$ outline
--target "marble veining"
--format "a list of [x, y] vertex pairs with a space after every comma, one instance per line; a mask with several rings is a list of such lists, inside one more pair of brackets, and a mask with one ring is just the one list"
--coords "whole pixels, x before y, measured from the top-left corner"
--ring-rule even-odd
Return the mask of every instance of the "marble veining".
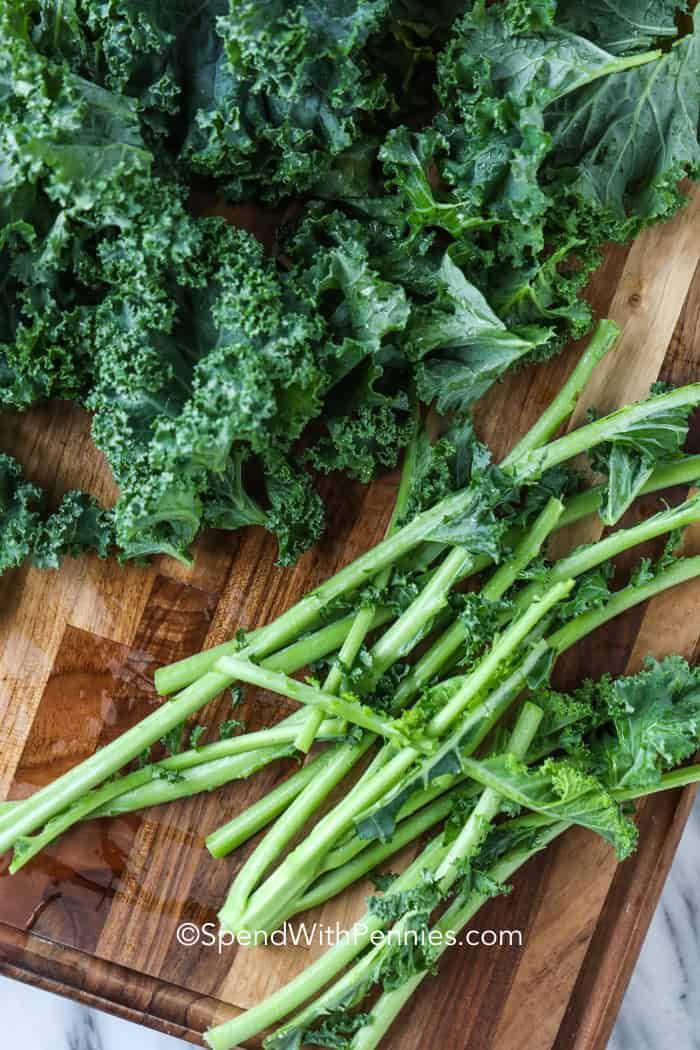
[[[700, 869], [700, 800], [698, 796], [624, 1001], [608, 1050], [700, 1050], [700, 887], [698, 876]], [[2, 1046], [20, 1046], [25, 1050], [126, 1050], [184, 1050], [191, 1045], [8, 979], [0, 978], [0, 1011], [3, 1021]]]

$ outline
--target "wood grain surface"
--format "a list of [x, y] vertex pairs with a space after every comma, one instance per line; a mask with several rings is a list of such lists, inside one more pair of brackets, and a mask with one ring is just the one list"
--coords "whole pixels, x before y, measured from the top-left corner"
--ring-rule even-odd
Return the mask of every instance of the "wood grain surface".
[[[0, 580], [0, 797], [22, 798], [90, 754], [160, 703], [151, 683], [155, 667], [230, 637], [239, 626], [254, 627], [286, 609], [311, 586], [376, 542], [385, 530], [397, 479], [389, 475], [368, 488], [333, 477], [320, 483], [329, 506], [328, 536], [292, 570], [276, 568], [274, 543], [260, 530], [203, 536], [192, 570], [162, 558], [145, 568], [89, 558], [67, 562], [59, 572], [13, 571]], [[286, 776], [294, 764], [287, 761], [214, 793], [121, 818], [91, 822], [76, 828], [10, 879], [5, 858], [0, 859], [0, 971], [199, 1043], [202, 1031], [277, 988], [324, 950], [320, 943], [283, 948], [181, 947], [175, 934], [180, 923], [212, 924], [230, 882], [252, 846], [217, 862], [204, 850], [204, 836]], [[412, 1050], [442, 1044], [454, 1050], [603, 1050], [678, 842], [693, 794], [691, 789], [647, 800], [639, 809], [641, 849], [619, 867], [604, 841], [575, 828], [517, 874], [512, 895], [492, 901], [478, 916], [474, 928], [521, 931], [523, 947], [455, 947], [444, 958], [439, 979], [429, 977], [386, 1039], [392, 1050]], [[623, 329], [619, 346], [599, 368], [573, 422], [592, 404], [604, 411], [643, 395], [658, 377], [677, 383], [700, 379], [700, 192], [695, 191], [688, 208], [670, 223], [647, 232], [631, 247], [610, 247], [587, 292], [598, 314], [614, 317]], [[570, 686], [586, 675], [637, 669], [648, 652], [660, 657], [675, 650], [694, 660], [700, 637], [700, 584], [696, 581], [657, 598], [586, 639], [557, 667], [557, 685]], [[79, 485], [108, 501], [116, 495], [105, 463], [90, 441], [88, 416], [71, 406], [47, 404], [21, 416], [6, 412], [0, 419], [0, 447], [19, 456], [30, 478], [57, 495]], [[507, 378], [482, 401], [476, 414], [479, 432], [501, 456], [539, 415], [575, 364], [581, 346], [572, 346], [556, 360]], [[307, 924], [347, 926], [362, 907], [368, 883], [304, 917]], [[243, 717], [253, 730], [288, 713], [292, 706], [268, 694], [250, 692]], [[556, 541], [559, 550], [601, 531], [589, 522]], [[628, 513], [626, 525], [659, 507], [661, 498], [648, 497]], [[212, 725], [221, 719], [229, 701], [219, 700], [198, 719]], [[700, 534], [691, 531], [684, 542], [697, 554]], [[700, 431], [694, 429], [688, 447], [700, 452]], [[639, 552], [620, 564], [621, 578]]]

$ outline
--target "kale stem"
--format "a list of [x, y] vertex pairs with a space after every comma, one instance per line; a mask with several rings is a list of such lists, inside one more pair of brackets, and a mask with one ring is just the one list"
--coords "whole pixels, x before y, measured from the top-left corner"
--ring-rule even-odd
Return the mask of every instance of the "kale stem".
[[502, 462], [501, 467], [507, 467], [523, 455], [542, 445], [552, 437], [559, 427], [573, 412], [580, 396], [597, 364], [613, 347], [619, 335], [620, 329], [613, 320], [603, 319], [598, 324], [587, 347], [566, 382], [536, 422]]
[[594, 609], [577, 617], [549, 637], [548, 642], [556, 653], [560, 654], [591, 632], [628, 609], [670, 588], [700, 575], [700, 556], [679, 559], [669, 568], [659, 573], [648, 583], [636, 585], [632, 584], [614, 593], [607, 603], [599, 609]]
[[[558, 499], [550, 499], [528, 531], [519, 539], [512, 554], [496, 571], [483, 588], [482, 594], [487, 600], [495, 601], [502, 597], [520, 574], [537, 555], [551, 531], [555, 529], [564, 508]], [[464, 643], [467, 635], [466, 627], [460, 619], [456, 619], [426, 651], [399, 685], [395, 698], [397, 706], [404, 706], [446, 666], [448, 662]]]
[[[260, 662], [271, 669], [289, 673], [326, 656], [340, 648], [355, 619], [355, 613], [351, 613], [320, 628], [270, 655]], [[241, 650], [241, 644], [235, 639], [207, 649], [175, 663], [158, 669], [155, 673], [155, 685], [159, 694], [168, 695], [183, 689], [211, 670], [218, 659], [224, 655], [237, 655]], [[393, 612], [384, 606], [375, 611], [371, 625], [372, 629], [381, 626], [393, 617]], [[253, 631], [248, 637], [255, 636]]]
[[[449, 759], [456, 759], [461, 768], [461, 756], [473, 754], [493, 728], [502, 718], [524, 689], [531, 674], [549, 650], [547, 641], [529, 639], [532, 643], [522, 662], [480, 703], [459, 720], [452, 733], [444, 739], [433, 754], [424, 757], [372, 808], [359, 815], [355, 820], [356, 831], [362, 840], [387, 837], [382, 811], [394, 812], [398, 810], [397, 818], [410, 807], [411, 800], [435, 780], [444, 784], [447, 774], [438, 772], [453, 764]], [[451, 779], [444, 787], [451, 786]], [[547, 624], [545, 619], [539, 628]]]
[[516, 652], [537, 625], [556, 604], [569, 594], [574, 584], [574, 580], [568, 579], [555, 584], [537, 601], [532, 603], [528, 609], [516, 620], [511, 623], [496, 640], [489, 651], [469, 675], [460, 689], [431, 720], [428, 730], [430, 736], [439, 737], [454, 723], [470, 704], [474, 703], [496, 673], [499, 667]]
[[[492, 787], [488, 787], [482, 792], [477, 804], [444, 858], [436, 870], [436, 877], [440, 882], [441, 893], [446, 894], [455, 882], [459, 872], [459, 865], [475, 853], [484, 839], [491, 823], [499, 813], [503, 802], [503, 796]], [[527, 700], [521, 709], [510, 737], [507, 749], [518, 761], [523, 761], [530, 747], [543, 716], [543, 710]]]
[[[337, 694], [340, 688], [344, 672], [353, 666], [367, 635], [372, 628], [375, 617], [375, 607], [367, 606], [358, 611], [349, 629], [334, 663], [328, 673], [323, 685], [324, 692]], [[417, 405], [414, 409], [414, 432], [405, 452], [398, 490], [386, 534], [391, 536], [406, 511], [414, 478], [418, 449], [420, 418]], [[323, 720], [323, 712], [319, 710], [310, 710], [295, 742], [297, 749], [305, 753], [309, 751]], [[376, 578], [374, 584], [380, 593], [388, 584], [393, 570], [387, 566]]]
[[[369, 1019], [355, 1034], [350, 1045], [353, 1050], [374, 1050], [400, 1012], [430, 971], [424, 970], [411, 976], [397, 988], [383, 992], [373, 1005]], [[444, 913], [433, 928], [437, 935], [434, 939], [436, 957], [440, 957], [474, 916], [488, 900], [488, 895], [473, 889], [465, 899], [457, 898]], [[544, 830], [535, 846], [515, 848], [490, 867], [487, 873], [490, 881], [499, 884], [506, 884], [519, 868], [566, 830], [570, 826], [562, 821]], [[222, 1043], [216, 1050], [229, 1050]]]
[[[345, 848], [347, 859], [336, 867], [331, 867], [310, 886], [277, 921], [278, 925], [293, 916], [327, 901], [364, 876], [450, 814], [457, 793], [465, 790], [461, 784], [458, 789], [443, 793], [432, 802], [423, 807], [400, 822], [390, 840], [386, 842], [377, 842], [371, 845], [358, 838], [351, 840], [351, 849]], [[327, 859], [329, 864], [333, 862], [332, 852]], [[476, 793], [481, 789], [475, 785], [472, 793]], [[439, 789], [433, 789], [434, 795]]]
[[[300, 975], [264, 1001], [239, 1016], [208, 1031], [204, 1038], [212, 1050], [227, 1050], [245, 1041], [291, 1012], [317, 992], [370, 944], [373, 931], [381, 929], [382, 919], [367, 913], [324, 955], [310, 964]], [[445, 852], [440, 842], [433, 841], [406, 869], [393, 884], [393, 890], [400, 892], [418, 884], [425, 868], [437, 862]]]
[[[460, 865], [476, 853], [488, 832], [491, 823], [500, 810], [503, 799], [497, 792], [488, 789], [481, 794], [477, 804], [454, 843], [447, 847], [443, 844], [443, 836], [438, 836], [417, 859], [422, 865], [423, 871], [433, 872], [440, 885], [440, 896], [445, 897], [459, 876]], [[359, 992], [368, 991], [375, 979], [375, 964], [385, 947], [380, 943], [364, 956], [345, 974], [299, 1015], [291, 1020], [271, 1041], [272, 1045], [282, 1042], [290, 1031], [300, 1033], [303, 1041], [304, 1033], [316, 1018], [357, 999]], [[542, 718], [543, 710], [526, 701], [519, 715], [507, 747], [519, 761], [525, 757]], [[394, 924], [390, 937], [396, 938], [403, 932], [412, 914], [409, 910]], [[406, 887], [396, 880], [388, 893], [399, 893]], [[377, 930], [377, 915], [371, 912], [368, 916], [370, 923], [374, 917], [373, 932]], [[381, 917], [379, 929], [385, 928], [389, 921]], [[418, 865], [414, 862], [406, 871], [413, 872]]]
[[312, 882], [319, 872], [324, 855], [352, 825], [354, 817], [382, 797], [410, 767], [420, 753], [413, 748], [404, 748], [393, 755], [375, 775], [357, 785], [352, 794], [347, 796], [319, 821], [311, 834], [293, 850], [251, 897], [244, 919], [246, 929], [257, 933], [266, 929], [271, 907], [277, 912]]
[[[268, 625], [256, 631], [249, 645], [240, 653], [259, 659], [275, 652], [317, 623], [325, 608], [332, 600], [357, 589], [419, 545], [445, 523], [466, 513], [475, 499], [475, 489], [469, 486], [446, 497], [430, 508], [416, 515], [412, 520], [335, 574]], [[529, 450], [509, 464], [518, 482], [525, 483], [536, 479], [546, 470], [614, 438], [632, 424], [643, 420], [648, 416], [649, 400], [616, 411], [543, 446]], [[690, 384], [653, 398], [654, 412], [682, 406], [691, 407], [700, 403], [700, 384]], [[160, 689], [169, 677], [164, 668], [158, 679]], [[188, 677], [180, 661], [177, 673]]]
[[[650, 410], [650, 399], [620, 409], [583, 426], [541, 447], [526, 453], [510, 466], [518, 479], [525, 482], [544, 473], [551, 468], [622, 434], [632, 424], [643, 422], [648, 418]], [[684, 386], [654, 397], [651, 403], [655, 414], [675, 408], [684, 407], [690, 408], [700, 404], [700, 382]]]
[[219, 858], [227, 855], [285, 810], [312, 780], [324, 771], [335, 752], [328, 750], [305, 764], [255, 803], [236, 815], [233, 819], [220, 827], [208, 836], [205, 844], [211, 855]]
[[228, 656], [218, 661], [216, 668], [231, 678], [277, 693], [301, 703], [318, 708], [327, 715], [341, 718], [394, 742], [400, 746], [406, 743], [406, 736], [396, 724], [370, 707], [351, 697], [339, 697], [326, 693], [316, 686], [301, 682], [289, 676], [270, 671], [240, 656]]
[[[406, 747], [395, 753], [372, 777], [366, 777], [317, 824], [312, 835], [303, 840], [251, 897], [243, 919], [246, 929], [257, 933], [266, 929], [271, 919], [316, 878], [321, 868], [324, 855], [350, 828], [355, 818], [374, 804], [398, 783], [421, 754], [413, 747]], [[461, 689], [431, 721], [428, 730], [430, 736], [436, 737], [458, 719], [466, 707], [487, 686], [489, 681], [553, 606], [570, 591], [570, 581], [555, 585], [541, 601], [536, 603], [500, 636]], [[482, 724], [482, 730], [488, 728], [486, 719]], [[483, 664], [488, 671], [480, 671]]]
[[644, 797], [663, 791], [685, 787], [697, 783], [700, 779], [700, 764], [695, 764], [682, 768], [673, 770], [662, 775], [660, 780], [643, 788], [618, 789], [611, 792], [617, 801], [626, 801]]
[[468, 551], [461, 547], [455, 547], [449, 553], [412, 604], [398, 620], [388, 628], [372, 649], [372, 660], [369, 674], [371, 681], [376, 682], [391, 665], [412, 648], [423, 629], [445, 606], [451, 587], [471, 567], [472, 561]]
[[100, 787], [83, 795], [49, 821], [39, 833], [16, 840], [14, 857], [9, 869], [12, 875], [38, 853], [81, 819], [112, 816], [194, 795], [206, 790], [211, 791], [235, 779], [244, 779], [254, 774], [267, 764], [293, 754], [293, 748], [290, 744], [283, 747], [262, 748], [242, 754], [219, 758], [191, 767], [187, 767], [172, 780], [160, 776], [165, 770], [162, 764], [144, 767], [114, 781], [108, 781]]
[[305, 790], [296, 797], [284, 814], [284, 819], [276, 822], [239, 871], [219, 913], [219, 919], [225, 928], [234, 929], [244, 913], [250, 896], [282, 850], [331, 792], [375, 741], [368, 735], [352, 748], [334, 750], [327, 764], [308, 783]]
[[[570, 577], [577, 577], [597, 566], [614, 558], [624, 551], [662, 535], [700, 520], [700, 496], [696, 496], [680, 505], [661, 512], [631, 528], [618, 530], [599, 541], [579, 548], [557, 562], [549, 571], [546, 578], [547, 583]], [[540, 593], [545, 583], [534, 582], [523, 589], [516, 598], [516, 607], [525, 608]]]

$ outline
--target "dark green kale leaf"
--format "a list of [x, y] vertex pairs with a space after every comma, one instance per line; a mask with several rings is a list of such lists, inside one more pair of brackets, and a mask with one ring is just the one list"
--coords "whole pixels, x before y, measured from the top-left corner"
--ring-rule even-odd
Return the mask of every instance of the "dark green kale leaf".
[[205, 493], [203, 514], [205, 522], [215, 528], [231, 530], [250, 525], [265, 525], [267, 520], [265, 512], [258, 502], [247, 491], [244, 483], [243, 470], [251, 452], [245, 446], [232, 448], [231, 454], [222, 472], [212, 474], [208, 491]]
[[413, 231], [420, 231], [427, 227], [440, 227], [457, 238], [467, 230], [491, 226], [494, 221], [476, 216], [452, 194], [442, 193], [431, 185], [431, 176], [438, 158], [449, 150], [447, 140], [435, 127], [414, 134], [405, 127], [397, 127], [388, 134], [379, 152], [387, 177], [387, 186], [397, 192], [397, 199], [393, 206], [400, 212], [402, 220]]
[[94, 236], [93, 213], [110, 199], [123, 201], [148, 176], [153, 158], [143, 139], [135, 103], [77, 75], [64, 64], [55, 64], [39, 54], [32, 42], [32, 4], [17, 3], [0, 9], [0, 35], [4, 41], [0, 56], [0, 79], [7, 87], [0, 97], [0, 151], [3, 157], [3, 177], [0, 189], [0, 257], [2, 264], [0, 312], [0, 403], [22, 408], [42, 397], [83, 398], [91, 382], [90, 317], [84, 306], [85, 287], [93, 284], [89, 253], [83, 254], [80, 246]]
[[556, 7], [557, 24], [571, 32], [583, 35], [611, 53], [620, 54], [643, 51], [656, 45], [660, 39], [676, 37], [677, 32], [675, 17], [678, 10], [684, 10], [686, 5], [675, 0], [589, 0], [584, 5], [574, 0], [558, 0]]
[[471, 592], [459, 597], [457, 604], [459, 618], [465, 630], [465, 644], [459, 662], [461, 666], [470, 666], [479, 654], [492, 640], [512, 612], [512, 604], [508, 599], [490, 600], [480, 592]]
[[477, 438], [470, 417], [451, 421], [441, 438], [432, 441], [422, 426], [413, 439], [413, 461], [410, 475], [408, 496], [402, 521], [406, 521], [451, 493], [466, 486], [490, 461], [490, 451]]
[[324, 213], [313, 207], [283, 247], [296, 262], [288, 278], [325, 321], [325, 334], [318, 351], [326, 377], [321, 412], [327, 432], [308, 448], [307, 456], [316, 468], [326, 471], [343, 469], [366, 482], [380, 469], [395, 466], [399, 449], [407, 443], [412, 427], [406, 388], [410, 383], [410, 371], [402, 355], [392, 346], [396, 333], [402, 333], [408, 321], [410, 307], [404, 288], [378, 273], [369, 240], [360, 223], [337, 212]]
[[430, 302], [415, 307], [407, 330], [409, 354], [421, 361], [418, 376], [418, 391], [423, 400], [435, 403], [439, 412], [458, 409], [463, 412], [515, 363], [532, 352], [538, 344], [547, 341], [547, 331], [530, 328], [521, 334], [509, 330], [492, 310], [484, 297], [446, 253], [441, 264], [436, 294]]
[[30, 554], [32, 547], [32, 539], [40, 520], [37, 508], [41, 500], [41, 491], [35, 486], [23, 481], [21, 469], [18, 463], [6, 454], [0, 453], [0, 574], [23, 563]]
[[65, 556], [76, 557], [85, 552], [94, 551], [102, 558], [106, 558], [114, 543], [114, 522], [113, 513], [104, 509], [95, 501], [84, 493], [72, 491], [65, 494], [56, 510], [40, 523], [33, 544], [32, 563], [41, 569], [57, 569]]
[[9, 456], [0, 452], [0, 574], [27, 561], [41, 569], [57, 569], [65, 556], [76, 557], [87, 551], [94, 551], [102, 558], [106, 557], [114, 541], [112, 513], [104, 510], [92, 499], [84, 493], [71, 491], [64, 495], [57, 509], [46, 516], [42, 516], [43, 494], [39, 488], [23, 480], [20, 465]]
[[[509, 322], [551, 325], [550, 339], [533, 357], [544, 357], [557, 350], [568, 337], [581, 335], [589, 323], [589, 311], [577, 296], [599, 259], [597, 248], [604, 240], [625, 240], [650, 223], [669, 217], [683, 202], [677, 181], [698, 171], [699, 56], [696, 30], [663, 52], [620, 54], [604, 49], [605, 41], [570, 31], [582, 27], [591, 5], [584, 5], [574, 25], [569, 25], [573, 5], [565, 6], [563, 25], [548, 4], [533, 6], [516, 0], [476, 6], [457, 24], [439, 63], [438, 92], [442, 109], [434, 122], [441, 146], [434, 159], [441, 182], [449, 184], [465, 215], [496, 222], [489, 237], [473, 230], [468, 243], [463, 236], [455, 253], [499, 315]], [[605, 5], [605, 19], [648, 17], [653, 23], [658, 7], [663, 36], [671, 32], [670, 5], [625, 3]], [[602, 6], [593, 5], [592, 17], [596, 22]]]
[[[352, 1036], [369, 1022], [370, 1015], [362, 1012], [355, 1012], [351, 1014], [344, 1010], [338, 1010], [325, 1019], [317, 1028], [304, 1032], [303, 1039], [305, 1044], [324, 1047], [330, 1050], [352, 1050]], [[285, 1050], [279, 1043], [272, 1043], [276, 1050]]]
[[266, 514], [266, 527], [276, 536], [278, 543], [278, 562], [282, 565], [289, 565], [296, 561], [300, 554], [317, 540], [323, 531], [324, 521], [323, 503], [313, 486], [311, 476], [304, 470], [296, 470], [281, 456], [270, 452], [264, 459], [266, 490], [270, 506]]
[[[700, 147], [697, 130], [700, 111], [700, 23], [696, 23], [693, 31], [651, 61], [614, 73], [560, 99], [548, 109], [546, 127], [553, 140], [544, 178], [547, 191], [557, 198], [555, 222], [569, 232], [589, 229], [596, 238], [627, 239], [651, 223], [668, 219], [686, 200], [677, 184], [685, 176], [696, 178], [700, 170]], [[632, 62], [640, 56], [631, 56], [627, 61]]]
[[362, 119], [391, 105], [383, 75], [370, 68], [362, 49], [386, 16], [387, 0], [338, 0], [323, 6], [302, 1], [261, 6], [246, 0], [229, 6], [212, 4], [217, 19], [206, 9], [188, 44], [199, 57], [193, 68], [187, 129], [180, 158], [190, 170], [217, 178], [228, 195], [241, 200], [253, 192], [268, 200], [305, 190], [329, 167], [333, 157], [348, 147], [359, 137]]

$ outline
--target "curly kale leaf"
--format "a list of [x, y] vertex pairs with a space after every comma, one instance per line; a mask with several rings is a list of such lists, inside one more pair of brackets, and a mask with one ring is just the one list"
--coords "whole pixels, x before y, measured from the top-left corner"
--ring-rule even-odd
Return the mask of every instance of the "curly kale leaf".
[[[352, 1050], [352, 1036], [370, 1021], [370, 1014], [361, 1012], [350, 1013], [340, 1010], [333, 1013], [328, 1017], [316, 1028], [304, 1033], [304, 1041], [307, 1045], [324, 1047], [330, 1050]], [[272, 1043], [279, 1050], [283, 1049], [276, 1043]]]
[[564, 622], [593, 609], [602, 607], [611, 597], [609, 583], [614, 573], [614, 565], [611, 561], [590, 570], [579, 577], [575, 587], [568, 598], [557, 607], [557, 618]]
[[466, 757], [462, 761], [464, 771], [483, 784], [494, 788], [507, 799], [518, 805], [558, 820], [570, 821], [595, 831], [612, 844], [621, 860], [630, 855], [636, 846], [636, 829], [633, 823], [621, 813], [620, 808], [600, 781], [571, 763], [563, 760], [546, 759], [541, 765], [531, 768], [519, 762], [512, 755], [506, 754], [478, 760]]
[[592, 762], [598, 774], [610, 787], [641, 790], [658, 783], [662, 773], [675, 767], [694, 755], [700, 745], [700, 673], [679, 656], [671, 656], [659, 662], [649, 657], [645, 669], [637, 674], [613, 679], [606, 677], [596, 684], [599, 701], [606, 709], [610, 722], [601, 728], [591, 742]]
[[18, 463], [6, 454], [0, 453], [0, 574], [23, 563], [30, 553], [32, 548], [31, 536], [35, 533], [40, 520], [37, 508], [41, 500], [41, 491], [35, 486], [23, 481], [21, 468]]
[[400, 211], [402, 220], [414, 231], [419, 231], [426, 227], [440, 227], [457, 238], [469, 229], [488, 227], [493, 221], [475, 216], [458, 200], [450, 199], [451, 195], [442, 193], [431, 185], [431, 176], [437, 158], [448, 151], [448, 141], [435, 127], [419, 133], [412, 133], [404, 126], [392, 130], [386, 138], [379, 152], [379, 158], [383, 163], [387, 177], [387, 185], [398, 193], [394, 207]]
[[432, 442], [425, 429], [421, 429], [414, 438], [414, 459], [410, 475], [409, 492], [403, 520], [406, 521], [454, 491], [465, 487], [490, 461], [490, 451], [477, 439], [471, 420], [467, 416], [463, 419], [455, 419], [439, 439]]
[[359, 138], [362, 119], [391, 105], [383, 74], [372, 69], [364, 52], [367, 41], [380, 27], [386, 15], [386, 0], [338, 0], [323, 6], [304, 2], [260, 6], [246, 0], [223, 10], [224, 4], [212, 5], [219, 17], [215, 19], [207, 10], [192, 31], [196, 53], [206, 55], [206, 61], [198, 60], [191, 71], [193, 87], [181, 159], [191, 170], [216, 177], [230, 196], [241, 199], [255, 192], [267, 200], [308, 189], [337, 155]]
[[76, 557], [86, 551], [95, 551], [104, 559], [113, 543], [113, 524], [111, 512], [104, 510], [86, 494], [74, 491], [65, 494], [56, 510], [42, 518], [43, 494], [39, 488], [23, 480], [20, 465], [8, 455], [0, 453], [0, 574], [27, 561], [42, 569], [56, 569], [65, 556]]
[[237, 69], [252, 82], [255, 90], [266, 90], [281, 97], [296, 98], [310, 94], [321, 83], [328, 81], [328, 95], [332, 96], [334, 105], [356, 106], [361, 101], [362, 71], [353, 67], [353, 57], [379, 27], [387, 11], [387, 0], [334, 0], [322, 6], [302, 0], [274, 0], [262, 9], [252, 0], [239, 0], [219, 25], [226, 35], [227, 44]]
[[[189, 217], [173, 187], [154, 185], [119, 238], [105, 238], [101, 247], [101, 275], [109, 290], [95, 311], [96, 382], [89, 399], [96, 443], [105, 451], [121, 491], [116, 514], [118, 543], [128, 558], [161, 551], [184, 559], [203, 519], [220, 527], [262, 522], [279, 534], [281, 559], [287, 561], [318, 536], [321, 514], [318, 500], [301, 477], [294, 477], [283, 455], [319, 409], [319, 395], [327, 382], [318, 345], [324, 324], [289, 282], [284, 284], [254, 237], [215, 220]], [[243, 487], [242, 462], [252, 452], [263, 458], [271, 510], [262, 512]]]
[[325, 471], [342, 469], [367, 482], [380, 467], [394, 467], [399, 450], [410, 436], [409, 400], [405, 389], [411, 378], [403, 357], [392, 348], [394, 333], [401, 333], [408, 322], [410, 306], [404, 288], [378, 273], [369, 242], [359, 223], [336, 212], [323, 214], [317, 209], [312, 209], [284, 247], [296, 262], [288, 277], [325, 322], [325, 333], [318, 352], [326, 376], [322, 410], [326, 433], [309, 448], [307, 455], [314, 466]]
[[2, 262], [2, 295], [0, 301], [0, 403], [22, 408], [44, 396], [82, 400], [91, 383], [90, 315], [85, 306], [85, 290], [93, 284], [89, 252], [82, 253], [82, 244], [91, 242], [95, 231], [94, 213], [111, 201], [110, 223], [115, 224], [130, 195], [148, 176], [153, 158], [143, 139], [135, 105], [131, 99], [111, 92], [71, 71], [65, 64], [55, 64], [43, 57], [33, 45], [30, 5], [4, 5], [0, 14], [0, 34], [4, 42], [0, 59], [0, 79], [7, 87], [0, 98], [0, 151], [3, 156], [3, 177], [0, 189], [0, 258]]
[[87, 551], [95, 551], [101, 559], [106, 557], [114, 541], [112, 512], [106, 510], [84, 493], [71, 491], [64, 496], [57, 510], [50, 514], [40, 525], [33, 545], [32, 563], [40, 568], [58, 568], [63, 557], [69, 556], [74, 558]]
[[244, 445], [233, 449], [223, 471], [212, 474], [209, 488], [204, 497], [204, 520], [214, 528], [233, 530], [250, 525], [264, 525], [267, 519], [264, 511], [260, 505], [247, 491], [244, 481], [244, 466], [249, 457], [249, 451]]
[[512, 604], [506, 599], [490, 600], [478, 592], [471, 592], [459, 598], [458, 605], [458, 617], [465, 630], [465, 644], [459, 664], [463, 666], [470, 666], [479, 654], [491, 641], [508, 618], [508, 614], [512, 611]]
[[558, 692], [546, 686], [537, 688], [532, 700], [543, 710], [544, 715], [528, 753], [528, 761], [536, 761], [542, 757], [562, 751], [573, 760], [583, 756], [586, 764], [589, 760], [588, 752], [584, 741], [586, 734], [597, 727], [605, 717], [594, 682], [587, 681], [572, 694]]
[[296, 561], [300, 554], [318, 539], [323, 530], [324, 522], [323, 504], [312, 484], [310, 476], [306, 472], [293, 470], [284, 459], [270, 454], [265, 461], [265, 484], [270, 507], [266, 514], [266, 527], [276, 536], [278, 543], [278, 563], [286, 566]]
[[[573, 5], [564, 5], [561, 18], [550, 9], [510, 0], [485, 7], [479, 3], [458, 23], [439, 61], [437, 90], [442, 108], [434, 123], [440, 145], [433, 158], [443, 183], [448, 183], [465, 216], [496, 222], [488, 237], [473, 229], [468, 241], [462, 236], [454, 258], [464, 257], [469, 276], [484, 292], [498, 314], [509, 322], [551, 325], [550, 340], [534, 356], [543, 357], [559, 348], [566, 338], [580, 336], [589, 324], [589, 312], [577, 296], [599, 259], [597, 248], [604, 240], [626, 240], [648, 224], [667, 218], [684, 202], [677, 181], [698, 171], [698, 112], [699, 106], [697, 29], [664, 52], [620, 54], [595, 33], [592, 39], [571, 30], [583, 30], [588, 11], [597, 23], [599, 7], [588, 5], [572, 23]], [[668, 6], [622, 2], [605, 6], [605, 19], [613, 29], [616, 15], [655, 22], [657, 9], [662, 36], [671, 31]]]

